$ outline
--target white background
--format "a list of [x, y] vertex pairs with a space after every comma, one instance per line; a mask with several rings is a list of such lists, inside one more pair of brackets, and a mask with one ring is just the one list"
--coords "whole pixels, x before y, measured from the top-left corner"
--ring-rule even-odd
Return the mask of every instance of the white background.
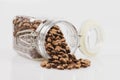
[[[1, 26], [0, 33], [0, 80], [69, 80], [95, 80], [111, 80], [115, 79], [119, 80], [120, 78], [119, 73], [120, 75], [120, 68], [119, 70], [120, 64], [120, 14], [120, 1], [118, 0], [18, 0], [0, 0], [0, 28]], [[13, 17], [17, 15], [25, 15], [32, 16], [37, 17], [35, 16], [41, 17], [45, 17], [51, 19], [59, 19], [66, 20], [72, 23], [77, 27], [75, 28], [80, 28], [81, 24], [85, 21], [91, 19], [96, 21], [100, 23], [104, 31], [104, 44], [103, 48], [99, 54], [99, 55], [94, 58], [90, 58], [92, 61], [92, 65], [90, 68], [77, 70], [67, 71], [66, 69], [65, 71], [53, 70], [41, 69], [43, 68], [39, 67], [39, 62], [35, 62], [30, 60], [25, 59], [17, 55], [12, 48], [12, 28], [13, 30], [12, 21]]]

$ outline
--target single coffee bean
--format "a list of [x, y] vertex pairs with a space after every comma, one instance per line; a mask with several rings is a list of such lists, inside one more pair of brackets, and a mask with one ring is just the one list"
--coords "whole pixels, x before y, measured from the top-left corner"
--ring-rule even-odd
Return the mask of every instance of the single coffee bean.
[[54, 55], [53, 56], [52, 58], [54, 59], [58, 59], [58, 56]]
[[73, 65], [68, 65], [67, 69], [69, 69], [69, 70], [73, 68]]
[[49, 61], [44, 60], [46, 61], [42, 61], [41, 65], [42, 67], [46, 67], [46, 66], [48, 62]]
[[67, 60], [64, 58], [60, 58], [59, 60], [63, 63], [67, 63]]
[[88, 59], [80, 59], [81, 65], [81, 67], [86, 67], [90, 66], [90, 62], [91, 63]]
[[51, 67], [52, 66], [48, 63], [47, 65], [46, 63], [46, 68], [50, 69]]
[[81, 64], [77, 64], [76, 63], [75, 68], [80, 68], [81, 66]]
[[64, 67], [59, 65], [58, 67], [57, 65], [57, 69], [62, 70], [64, 70]]

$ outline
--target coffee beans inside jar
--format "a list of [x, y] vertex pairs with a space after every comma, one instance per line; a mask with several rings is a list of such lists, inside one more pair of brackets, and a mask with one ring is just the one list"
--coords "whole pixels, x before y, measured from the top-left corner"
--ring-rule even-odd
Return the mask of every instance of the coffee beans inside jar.
[[32, 44], [36, 44], [33, 42], [35, 42], [36, 36], [32, 36], [32, 35], [31, 33], [35, 31], [37, 28], [42, 22], [41, 20], [36, 19], [32, 17], [24, 16], [16, 16], [14, 20], [13, 21], [14, 30], [13, 34], [14, 38], [14, 47], [17, 52], [21, 54], [20, 55], [24, 56], [31, 59], [41, 59], [42, 57], [38, 52], [34, 46], [32, 48]]

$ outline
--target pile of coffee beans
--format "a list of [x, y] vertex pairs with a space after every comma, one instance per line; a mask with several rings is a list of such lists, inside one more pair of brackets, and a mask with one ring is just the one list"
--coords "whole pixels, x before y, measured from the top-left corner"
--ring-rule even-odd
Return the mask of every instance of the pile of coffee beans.
[[46, 36], [46, 40], [44, 41], [46, 41], [45, 46], [47, 52], [50, 56], [51, 58], [42, 62], [41, 65], [43, 67], [45, 67], [49, 69], [49, 68], [53, 68], [62, 70], [67, 69], [77, 69], [81, 67], [86, 67], [90, 66], [90, 61], [87, 59], [76, 59], [76, 58], [73, 54], [69, 53], [71, 52], [69, 47], [66, 41], [62, 32], [57, 25], [56, 25], [52, 27], [48, 32]]
[[[69, 54], [69, 56], [72, 56], [67, 58], [62, 58], [55, 56], [53, 57], [56, 59], [50, 58], [52, 59], [42, 61], [41, 66], [49, 69], [52, 68], [61, 70], [68, 69], [70, 70], [73, 69], [85, 68], [89, 66], [90, 66], [90, 61], [87, 59], [76, 59], [74, 55]], [[74, 56], [74, 57], [73, 58], [73, 56]]]

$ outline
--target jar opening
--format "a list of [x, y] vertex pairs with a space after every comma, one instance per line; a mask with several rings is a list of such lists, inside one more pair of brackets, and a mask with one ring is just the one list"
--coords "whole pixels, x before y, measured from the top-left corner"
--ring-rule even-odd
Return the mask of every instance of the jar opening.
[[[53, 21], [55, 22], [50, 22], [46, 24], [43, 25], [42, 28], [39, 33], [38, 44], [38, 48], [43, 57], [48, 58], [46, 59], [50, 58], [50, 55], [48, 54], [48, 50], [46, 50], [46, 45], [45, 47], [46, 39], [46, 38], [48, 34], [53, 27], [58, 26], [60, 30], [64, 36], [64, 38], [66, 42], [65, 42], [69, 47], [71, 51], [72, 52], [69, 52], [73, 54], [77, 48], [78, 46], [78, 40], [77, 31], [75, 27], [70, 23], [66, 21]], [[55, 40], [58, 42], [55, 44], [59, 44], [59, 40]], [[55, 42], [54, 39], [53, 39], [53, 42]], [[55, 49], [55, 46], [52, 47]], [[52, 36], [53, 38], [54, 38], [54, 36]], [[58, 38], [60, 37], [59, 35]], [[55, 35], [57, 35], [56, 33]]]

